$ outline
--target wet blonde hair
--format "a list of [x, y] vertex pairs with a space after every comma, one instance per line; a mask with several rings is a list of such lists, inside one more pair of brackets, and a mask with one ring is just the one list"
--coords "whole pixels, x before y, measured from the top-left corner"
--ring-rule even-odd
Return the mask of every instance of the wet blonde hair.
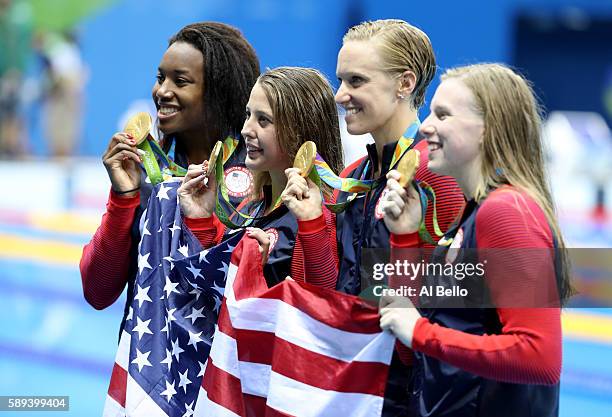
[[413, 72], [416, 77], [416, 84], [411, 96], [411, 104], [415, 110], [423, 106], [426, 89], [436, 73], [436, 60], [430, 40], [424, 32], [402, 20], [394, 19], [384, 19], [386, 20], [367, 21], [351, 27], [343, 37], [343, 44], [352, 41], [374, 41], [383, 63], [383, 70], [393, 75], [400, 74], [408, 70]]
[[475, 199], [479, 202], [485, 199], [490, 192], [505, 184], [509, 184], [523, 190], [534, 199], [542, 209], [556, 239], [559, 252], [561, 269], [559, 286], [561, 302], [565, 301], [571, 292], [569, 280], [569, 262], [560, 228], [558, 223], [545, 169], [544, 150], [541, 135], [541, 110], [529, 82], [511, 69], [501, 64], [487, 63], [449, 69], [441, 76], [442, 80], [457, 79], [470, 89], [475, 98], [476, 110], [483, 117], [484, 125], [483, 139], [481, 145], [481, 176], [475, 192]]
[[[332, 88], [327, 79], [318, 71], [312, 68], [294, 67], [280, 67], [273, 69], [269, 69], [260, 75], [257, 82], [262, 88], [270, 104], [273, 115], [276, 137], [281, 149], [288, 155], [291, 162], [302, 144], [307, 141], [313, 141], [317, 147], [317, 151], [329, 165], [332, 170], [337, 173], [341, 172], [343, 168], [343, 150], [340, 135], [337, 109]], [[254, 196], [260, 196], [263, 185], [269, 182], [269, 173], [262, 172], [255, 175]], [[331, 194], [331, 190], [324, 185], [323, 190], [328, 198]]]

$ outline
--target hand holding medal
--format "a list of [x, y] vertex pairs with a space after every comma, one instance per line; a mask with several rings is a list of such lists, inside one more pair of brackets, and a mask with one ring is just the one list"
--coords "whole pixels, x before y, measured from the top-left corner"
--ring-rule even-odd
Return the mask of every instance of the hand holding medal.
[[[127, 122], [124, 128], [124, 132], [131, 136], [140, 152], [143, 166], [152, 184], [155, 185], [173, 176], [182, 177], [186, 175], [187, 171], [173, 162], [160, 147], [150, 134], [152, 123], [151, 116], [145, 112], [140, 112], [131, 117]], [[161, 171], [159, 164], [163, 165]]]
[[319, 187], [320, 181], [316, 175], [316, 171], [313, 169], [317, 155], [315, 142], [307, 141], [299, 149], [294, 159], [293, 167], [284, 171], [288, 180], [285, 189], [281, 195], [281, 199], [285, 205], [295, 216], [299, 220], [303, 221], [317, 219], [322, 213], [322, 195]]
[[400, 173], [399, 185], [403, 188], [406, 188], [413, 180], [419, 165], [420, 156], [420, 152], [416, 149], [412, 149], [405, 154], [403, 158], [399, 161], [395, 169]]
[[219, 159], [223, 146], [222, 142], [217, 141], [211, 152], [209, 159], [201, 164], [193, 164], [188, 167], [187, 172], [183, 181], [177, 192], [179, 197], [179, 203], [184, 216], [190, 218], [207, 218], [211, 217], [216, 208], [217, 198], [217, 182], [216, 171], [218, 166], [221, 170], [222, 176], [222, 163]]
[[129, 197], [135, 196], [140, 187], [141, 175], [140, 165], [142, 161], [137, 145], [137, 141], [141, 139], [140, 132], [135, 129], [127, 129], [127, 132], [118, 132], [112, 137], [106, 150], [102, 158], [110, 179], [112, 190], [117, 194]]
[[424, 205], [419, 190], [419, 186], [414, 180], [414, 176], [419, 165], [420, 155], [419, 150], [411, 149], [404, 155], [395, 168], [387, 173], [387, 183], [386, 188], [381, 197], [381, 205], [384, 215], [384, 220], [387, 227], [392, 233], [399, 234], [404, 234], [413, 233], [419, 231], [420, 225], [424, 223], [424, 214], [426, 209], [427, 199]]
[[305, 141], [299, 149], [294, 159], [293, 168], [298, 169], [299, 171], [299, 175], [305, 178], [308, 177], [314, 165], [316, 159], [317, 153], [317, 149], [315, 143], [311, 141]]

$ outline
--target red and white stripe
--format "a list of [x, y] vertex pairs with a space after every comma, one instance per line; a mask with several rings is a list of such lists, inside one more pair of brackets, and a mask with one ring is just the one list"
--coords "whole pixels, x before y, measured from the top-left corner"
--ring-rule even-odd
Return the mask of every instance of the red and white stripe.
[[378, 311], [355, 297], [288, 280], [270, 289], [266, 286], [257, 245], [253, 239], [244, 238], [235, 250], [229, 268], [224, 300], [196, 406], [194, 416], [375, 416], [381, 414], [385, 386], [395, 339], [387, 332], [380, 331]]
[[167, 417], [167, 415], [146, 393], [134, 379], [128, 374], [129, 358], [129, 354], [131, 335], [124, 330], [121, 336], [105, 404], [103, 415], [105, 417], [144, 417], [148, 416], [153, 417]]

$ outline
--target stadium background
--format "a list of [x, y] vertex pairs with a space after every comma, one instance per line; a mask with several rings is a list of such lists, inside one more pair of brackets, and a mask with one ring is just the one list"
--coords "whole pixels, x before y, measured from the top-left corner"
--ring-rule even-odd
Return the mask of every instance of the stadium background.
[[[323, 71], [335, 86], [335, 60], [345, 29], [363, 20], [394, 17], [404, 19], [429, 33], [441, 68], [484, 61], [501, 61], [515, 66], [531, 79], [546, 109], [551, 177], [565, 235], [573, 248], [597, 248], [598, 261], [583, 265], [578, 272], [587, 292], [579, 306], [564, 311], [564, 365], [562, 379], [561, 416], [609, 416], [612, 409], [612, 310], [599, 307], [612, 305], [612, 282], [609, 249], [612, 245], [612, 180], [612, 140], [609, 129], [612, 119], [612, 0], [517, 0], [442, 2], [355, 0], [177, 0], [170, 2], [147, 0], [97, 0], [84, 7], [74, 0], [13, 0], [30, 13], [32, 31], [57, 30], [73, 34], [73, 61], [83, 81], [79, 119], [67, 117], [65, 123], [76, 123], [79, 138], [69, 156], [52, 156], [48, 127], [44, 121], [45, 101], [39, 93], [46, 72], [39, 52], [32, 50], [24, 68], [18, 106], [24, 124], [18, 138], [25, 152], [18, 155], [3, 154], [0, 160], [0, 175], [4, 178], [0, 201], [0, 357], [0, 395], [70, 395], [71, 410], [64, 415], [87, 416], [101, 414], [114, 357], [123, 299], [103, 312], [94, 311], [82, 298], [78, 265], [81, 249], [98, 226], [109, 186], [100, 158], [111, 135], [121, 127], [127, 114], [150, 107], [150, 90], [168, 38], [186, 23], [202, 20], [217, 20], [238, 26], [257, 49], [263, 68], [284, 65], [313, 66]], [[367, 139], [345, 136], [348, 160], [358, 155]], [[437, 78], [428, 92], [428, 102], [437, 84]]]

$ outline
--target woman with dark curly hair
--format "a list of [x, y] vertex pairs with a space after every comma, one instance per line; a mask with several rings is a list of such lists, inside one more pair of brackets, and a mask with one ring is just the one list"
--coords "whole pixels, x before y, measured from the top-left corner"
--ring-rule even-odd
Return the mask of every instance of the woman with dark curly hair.
[[[187, 25], [171, 38], [159, 66], [152, 94], [157, 111], [157, 125], [161, 135], [161, 146], [178, 164], [186, 168], [189, 163], [201, 163], [208, 158], [212, 148], [216, 142], [230, 136], [240, 139], [238, 146], [224, 166], [226, 174], [231, 173], [232, 178], [227, 180], [230, 197], [236, 202], [247, 193], [252, 181], [244, 162], [246, 151], [240, 132], [244, 121], [244, 109], [251, 90], [259, 74], [259, 62], [254, 50], [238, 30], [228, 25], [214, 22], [202, 22]], [[80, 264], [84, 295], [87, 301], [96, 309], [106, 308], [118, 298], [127, 284], [128, 293], [123, 323], [134, 295], [133, 287], [137, 269], [137, 245], [140, 240], [140, 224], [146, 221], [142, 215], [147, 205], [152, 188], [141, 173], [141, 157], [137, 151], [135, 139], [125, 132], [119, 132], [112, 137], [103, 156], [103, 162], [112, 184], [106, 212], [98, 229], [89, 244], [85, 246]], [[231, 188], [232, 181], [240, 186]]]

